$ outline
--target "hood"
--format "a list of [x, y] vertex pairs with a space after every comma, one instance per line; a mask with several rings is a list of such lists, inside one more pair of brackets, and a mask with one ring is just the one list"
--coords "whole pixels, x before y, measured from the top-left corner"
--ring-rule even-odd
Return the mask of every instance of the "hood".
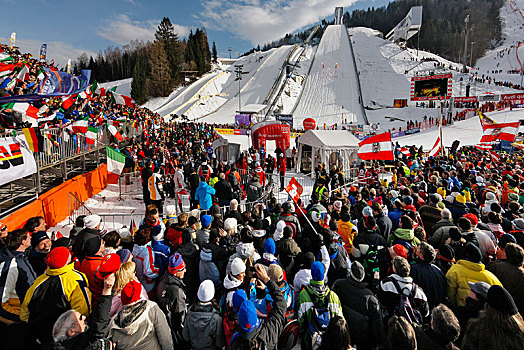
[[145, 313], [148, 308], [148, 300], [141, 300], [129, 305], [124, 306], [119, 314], [115, 317], [114, 322], [113, 328], [125, 334], [130, 335], [135, 334], [138, 330], [144, 326], [140, 319], [146, 317], [146, 313]]
[[316, 296], [321, 298], [327, 295], [330, 289], [325, 286], [323, 281], [316, 281], [312, 279], [309, 281], [309, 285], [306, 288]]
[[253, 236], [258, 238], [263, 237], [266, 235], [266, 231], [264, 230], [253, 230], [252, 233]]
[[200, 253], [200, 259], [203, 261], [208, 262], [212, 261], [212, 252], [210, 249], [204, 248]]
[[349, 214], [347, 213], [341, 213], [340, 216], [341, 221], [345, 222], [349, 222], [351, 219]]
[[188, 324], [192, 324], [195, 329], [209, 329], [212, 323], [214, 323], [214, 314], [215, 316], [214, 310], [211, 304], [204, 305], [197, 303], [190, 310], [187, 316], [188, 320]]
[[14, 256], [14, 255], [10, 250], [5, 247], [1, 249], [0, 250], [0, 262], [4, 262], [9, 260], [13, 258]]
[[410, 241], [413, 240], [414, 236], [414, 232], [412, 229], [408, 229], [398, 228], [399, 229], [395, 230], [395, 234], [398, 238], [406, 241]]
[[197, 191], [204, 191], [209, 187], [210, 187], [207, 183], [203, 182], [200, 182], [198, 186]]
[[413, 287], [413, 281], [411, 277], [401, 277], [397, 274], [393, 274], [388, 277], [395, 279], [398, 283], [400, 288], [404, 294], [410, 294], [411, 291]]
[[467, 260], [460, 260], [456, 263], [463, 266], [468, 269], [475, 271], [484, 271], [485, 269], [485, 265], [481, 263], [477, 263], [471, 262]]
[[225, 289], [229, 290], [234, 289], [238, 287], [243, 283], [230, 274], [227, 274], [227, 275], [224, 280], [223, 285]]
[[193, 243], [189, 242], [190, 243], [184, 243], [180, 245], [179, 246], [177, 250], [182, 256], [192, 256], [197, 250], [198, 252], [198, 246]]
[[254, 244], [252, 243], [247, 243], [239, 242], [236, 246], [236, 252], [239, 256], [242, 259], [246, 259], [252, 257], [254, 252]]
[[143, 252], [147, 250], [146, 246], [140, 246], [136, 244], [134, 244], [132, 252], [133, 256], [140, 256], [138, 255], [143, 254]]
[[178, 277], [177, 277], [170, 273], [166, 272], [164, 282], [166, 286], [177, 286], [183, 288], [185, 287], [185, 285], [183, 281]]

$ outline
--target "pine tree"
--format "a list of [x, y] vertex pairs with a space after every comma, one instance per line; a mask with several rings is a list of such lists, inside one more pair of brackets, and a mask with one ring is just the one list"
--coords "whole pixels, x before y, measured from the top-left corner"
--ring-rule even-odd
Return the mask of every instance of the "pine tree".
[[[173, 25], [168, 17], [164, 17], [157, 29], [155, 33], [155, 40], [163, 43], [169, 64], [170, 72], [173, 79], [173, 83], [179, 82], [180, 78], [181, 78], [180, 73], [182, 66], [181, 67], [183, 60], [180, 42]], [[173, 85], [169, 86], [172, 87]]]
[[151, 67], [151, 71], [149, 75], [148, 86], [148, 90], [151, 96], [156, 97], [166, 97], [171, 91], [171, 77], [169, 64], [163, 43], [160, 41], [155, 41], [152, 46], [149, 61]]
[[216, 46], [215, 41], [213, 41], [212, 50], [212, 56], [213, 62], [217, 63], [217, 50]]
[[140, 56], [137, 60], [133, 70], [133, 78], [131, 86], [131, 96], [139, 105], [144, 104], [147, 100], [147, 81], [148, 63], [147, 65], [148, 57], [146, 56]]

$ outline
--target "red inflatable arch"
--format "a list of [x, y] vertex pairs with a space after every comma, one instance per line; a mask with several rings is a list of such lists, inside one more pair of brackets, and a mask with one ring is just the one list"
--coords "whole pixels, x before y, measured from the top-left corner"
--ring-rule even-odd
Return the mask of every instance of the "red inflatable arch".
[[290, 126], [286, 124], [282, 124], [278, 122], [274, 121], [268, 121], [255, 124], [251, 129], [252, 133], [253, 147], [256, 149], [260, 150], [262, 146], [267, 150], [266, 143], [267, 140], [275, 140], [278, 146], [284, 151], [290, 147]]

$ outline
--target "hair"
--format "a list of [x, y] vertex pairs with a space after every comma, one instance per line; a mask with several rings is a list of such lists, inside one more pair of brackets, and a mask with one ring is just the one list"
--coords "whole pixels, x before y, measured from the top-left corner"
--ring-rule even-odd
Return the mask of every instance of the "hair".
[[382, 211], [382, 205], [381, 207], [380, 203], [374, 202], [376, 203], [373, 203], [371, 208], [372, 208], [373, 211], [379, 213], [379, 215]]
[[104, 243], [106, 247], [117, 248], [118, 248], [118, 244], [121, 238], [117, 231], [110, 231], [110, 232], [103, 236]]
[[230, 209], [233, 210], [237, 210], [238, 208], [238, 201], [236, 199], [232, 199], [230, 202]]
[[409, 322], [403, 317], [399, 316], [393, 316], [388, 322], [388, 340], [389, 346], [391, 350], [417, 350], [417, 344], [415, 332], [413, 328]]
[[149, 205], [146, 207], [146, 211], [145, 216], [153, 215], [158, 214], [158, 208], [154, 205]]
[[493, 223], [494, 224], [501, 224], [502, 222], [501, 215], [493, 211], [492, 211], [488, 213], [488, 218], [489, 222]]
[[187, 225], [189, 227], [190, 227], [197, 223], [198, 223], [198, 218], [194, 217], [195, 216], [191, 216], [188, 218]]
[[453, 342], [457, 340], [460, 334], [460, 325], [458, 320], [455, 315], [445, 304], [440, 304], [434, 308], [431, 314], [432, 324], [432, 328], [435, 332], [438, 338], [443, 341], [447, 343]]
[[500, 312], [495, 309], [487, 303], [484, 308], [480, 313], [478, 318], [472, 320], [468, 323], [464, 338], [464, 343], [473, 342], [481, 344], [483, 349], [524, 349], [524, 321], [520, 313], [511, 316]]
[[184, 228], [181, 233], [182, 243], [188, 243], [192, 241], [192, 233], [190, 229], [188, 228]]
[[68, 339], [67, 332], [71, 329], [76, 327], [77, 321], [75, 313], [76, 311], [73, 309], [71, 309], [61, 314], [54, 324], [52, 331], [52, 335], [55, 342], [60, 342], [64, 341]]
[[85, 215], [81, 215], [77, 217], [75, 221], [75, 226], [80, 227], [84, 227], [84, 218], [87, 216]]
[[225, 180], [225, 174], [221, 172], [218, 176], [220, 180]]
[[469, 231], [472, 229], [472, 225], [471, 221], [464, 217], [462, 217], [457, 220], [457, 226], [463, 231]]
[[368, 217], [364, 217], [364, 224], [368, 229], [372, 229], [376, 227], [376, 221], [374, 217], [372, 216], [366, 216]]
[[406, 215], [402, 215], [400, 218], [400, 223], [403, 229], [413, 229], [413, 221], [410, 217]]
[[240, 241], [246, 244], [249, 243], [253, 243], [253, 238], [252, 233], [250, 229], [246, 227], [243, 227], [240, 233]]
[[522, 267], [524, 262], [524, 247], [523, 249], [520, 245], [513, 243], [508, 243], [505, 247], [506, 258], [508, 263], [517, 267]]
[[146, 244], [150, 241], [151, 241], [151, 229], [147, 227], [143, 227], [138, 230], [135, 234], [134, 239], [134, 243], [140, 246], [142, 246]]
[[115, 273], [115, 282], [113, 288], [113, 293], [118, 294], [135, 276], [136, 265], [134, 261], [130, 260], [120, 266], [120, 267]]
[[15, 250], [19, 248], [24, 240], [29, 239], [27, 235], [28, 235], [29, 231], [27, 229], [23, 228], [19, 229], [9, 232], [7, 236], [6, 243], [6, 247], [10, 250]]
[[349, 327], [347, 323], [344, 318], [339, 316], [336, 316], [331, 318], [327, 329], [325, 333], [322, 337], [322, 341], [318, 349], [321, 350], [347, 350], [350, 346], [351, 343], [350, 338]]
[[401, 277], [406, 278], [404, 277], [409, 277], [410, 271], [410, 265], [406, 259], [402, 257], [398, 256], [395, 256], [392, 263], [395, 270], [395, 273]]
[[447, 219], [447, 220], [451, 219], [452, 215], [449, 209], [444, 209], [441, 211], [441, 215], [442, 219]]
[[178, 226], [183, 227], [187, 224], [188, 220], [188, 214], [186, 213], [181, 213], [178, 217]]
[[36, 227], [40, 226], [41, 219], [42, 220], [46, 221], [45, 220], [42, 216], [37, 216], [29, 219], [25, 224], [23, 228], [32, 233], [36, 228]]
[[427, 237], [426, 232], [422, 226], [418, 226], [414, 228], [414, 236], [420, 240], [421, 242], [426, 240]]
[[216, 242], [217, 238], [219, 238], [220, 237], [219, 232], [220, 231], [216, 228], [211, 228], [210, 231], [209, 235], [209, 239], [208, 242], [211, 243], [211, 244]]
[[426, 263], [430, 263], [433, 262], [436, 256], [436, 252], [434, 248], [431, 245], [424, 241], [422, 241], [419, 245], [421, 255], [422, 253], [423, 258]]

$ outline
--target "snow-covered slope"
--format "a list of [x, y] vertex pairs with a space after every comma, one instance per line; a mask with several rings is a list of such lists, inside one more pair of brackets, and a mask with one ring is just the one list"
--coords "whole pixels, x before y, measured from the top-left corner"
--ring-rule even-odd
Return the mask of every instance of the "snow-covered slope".
[[293, 113], [295, 126], [301, 126], [304, 119], [310, 117], [314, 117], [319, 125], [326, 123], [330, 125], [345, 121], [360, 124], [364, 123], [365, 118], [362, 114], [359, 103], [358, 88], [355, 72], [351, 55], [349, 38], [344, 25], [331, 25], [326, 28], [318, 47], [309, 76], [306, 79], [302, 94], [296, 108]]
[[108, 90], [115, 86], [117, 87], [116, 92], [123, 95], [130, 96], [131, 94], [131, 88], [132, 78], [129, 78], [125, 79], [114, 81], [99, 84], [99, 87]]
[[[487, 52], [485, 56], [477, 61], [476, 67], [480, 75], [486, 75], [498, 81], [507, 81], [516, 84], [520, 84], [521, 78], [519, 74], [523, 67], [524, 63], [524, 45], [519, 47], [519, 43], [524, 42], [524, 0], [512, 0], [506, 2], [502, 8], [500, 14], [502, 21], [502, 28], [503, 36], [502, 45], [491, 51]], [[514, 70], [513, 74], [507, 73]], [[493, 71], [502, 71], [496, 73]]]

